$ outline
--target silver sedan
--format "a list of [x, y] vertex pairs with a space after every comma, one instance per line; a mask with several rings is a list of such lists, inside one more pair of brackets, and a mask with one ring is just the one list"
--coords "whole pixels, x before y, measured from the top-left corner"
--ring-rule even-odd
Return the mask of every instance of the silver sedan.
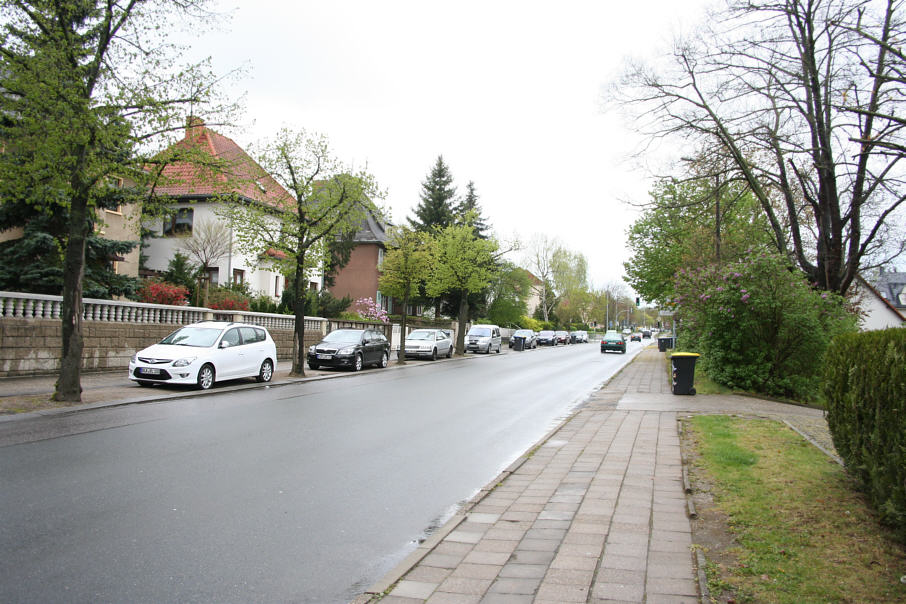
[[453, 343], [450, 335], [448, 331], [439, 329], [416, 329], [407, 336], [405, 342], [405, 357], [429, 358], [434, 361], [440, 356], [452, 357]]

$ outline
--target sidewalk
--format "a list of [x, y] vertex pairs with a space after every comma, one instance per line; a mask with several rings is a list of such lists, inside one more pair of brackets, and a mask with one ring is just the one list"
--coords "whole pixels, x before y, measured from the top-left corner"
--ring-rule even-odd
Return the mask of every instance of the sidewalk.
[[381, 604], [550, 603], [701, 602], [704, 588], [692, 547], [692, 531], [687, 511], [677, 416], [690, 413], [727, 413], [762, 416], [785, 421], [819, 441], [827, 430], [820, 410], [737, 396], [675, 396], [671, 393], [663, 354], [649, 347], [572, 416], [471, 500], [464, 509], [383, 579], [354, 601], [358, 604], [380, 600]]

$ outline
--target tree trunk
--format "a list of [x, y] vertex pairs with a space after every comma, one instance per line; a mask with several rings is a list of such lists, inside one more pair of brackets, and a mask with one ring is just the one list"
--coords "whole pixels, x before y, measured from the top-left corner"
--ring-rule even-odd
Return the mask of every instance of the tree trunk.
[[306, 360], [306, 353], [304, 340], [305, 320], [305, 294], [307, 294], [307, 288], [303, 288], [303, 281], [305, 277], [304, 264], [304, 253], [299, 253], [296, 258], [296, 269], [293, 291], [295, 317], [294, 326], [294, 346], [292, 364], [290, 375], [296, 377], [305, 377], [304, 367]]
[[409, 292], [408, 290], [404, 293], [403, 302], [403, 307], [401, 315], [400, 346], [398, 350], [398, 364], [405, 364], [405, 343], [407, 332], [407, 311], [409, 299]]
[[82, 199], [73, 198], [70, 213], [69, 235], [64, 260], [64, 271], [62, 311], [62, 350], [60, 372], [52, 399], [58, 401], [81, 402], [80, 370], [83, 347], [82, 320], [82, 289], [87, 238], [89, 226], [87, 202]]
[[461, 355], [465, 354], [465, 346], [464, 342], [465, 338], [465, 330], [468, 319], [468, 299], [466, 291], [461, 291], [459, 310], [458, 316], [459, 326], [456, 345], [457, 354]]

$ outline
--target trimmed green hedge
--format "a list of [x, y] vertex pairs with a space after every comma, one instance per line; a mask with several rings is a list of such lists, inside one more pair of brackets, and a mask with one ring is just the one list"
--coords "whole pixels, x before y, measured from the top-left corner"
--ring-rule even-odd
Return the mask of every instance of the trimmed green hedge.
[[857, 477], [879, 513], [882, 522], [893, 527], [900, 539], [906, 542], [906, 329], [901, 328], [839, 336], [834, 339], [826, 355], [824, 391], [827, 403], [827, 419], [835, 446], [850, 472]]

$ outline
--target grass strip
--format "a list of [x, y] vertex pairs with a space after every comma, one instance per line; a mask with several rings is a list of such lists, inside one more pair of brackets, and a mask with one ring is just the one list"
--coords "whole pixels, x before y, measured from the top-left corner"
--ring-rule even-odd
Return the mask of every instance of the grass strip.
[[709, 584], [720, 601], [785, 603], [832, 602], [905, 602], [906, 594], [906, 548], [891, 539], [843, 469], [782, 424], [773, 421], [699, 415], [691, 421], [697, 452], [692, 478], [709, 486], [716, 506], [726, 517], [735, 544], [726, 552], [734, 562], [729, 564], [708, 563]]

